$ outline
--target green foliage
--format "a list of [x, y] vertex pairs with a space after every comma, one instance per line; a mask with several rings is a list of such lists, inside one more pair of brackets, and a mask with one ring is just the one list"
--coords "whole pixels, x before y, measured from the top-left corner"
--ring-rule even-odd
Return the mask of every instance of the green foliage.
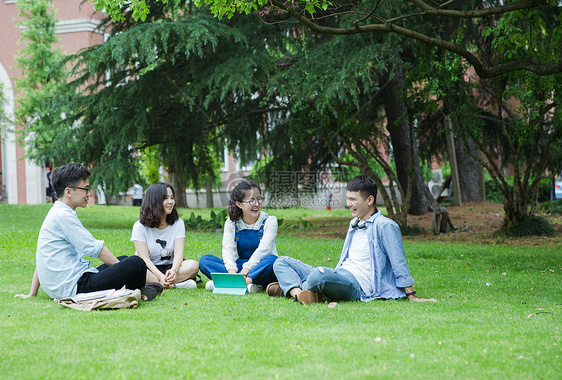
[[[501, 194], [497, 187], [493, 181], [488, 175], [485, 179], [485, 184], [486, 196], [487, 200], [494, 202], [503, 203], [503, 199]], [[539, 185], [538, 194], [538, 202], [545, 202], [550, 199], [552, 184], [552, 180], [545, 178], [540, 181]], [[514, 179], [512, 176], [505, 176], [504, 179], [508, 187], [510, 193], [514, 192], [513, 191], [513, 187]]]
[[533, 57], [539, 52], [543, 61], [548, 62], [557, 62], [556, 53], [559, 48], [549, 52], [548, 50], [559, 44], [562, 30], [559, 24], [552, 29], [552, 20], [557, 17], [560, 18], [560, 14], [545, 12], [546, 6], [541, 9], [535, 8], [527, 10], [522, 10], [508, 13], [502, 16], [497, 23], [488, 26], [482, 30], [482, 37], [492, 39], [492, 47], [497, 50], [504, 56], [505, 60], [510, 60], [516, 57]]
[[151, 146], [146, 148], [139, 152], [139, 164], [140, 166], [139, 173], [143, 179], [144, 183], [149, 184], [155, 183], [159, 181], [160, 177], [159, 169], [161, 164], [157, 146]]
[[[356, 176], [362, 174], [364, 174], [361, 169], [356, 166], [350, 165], [341, 165], [336, 169], [340, 173], [338, 180], [343, 182], [347, 182]], [[379, 178], [385, 177], [385, 173], [383, 168], [371, 157], [366, 157], [369, 167], [376, 173]], [[358, 162], [348, 153], [341, 154], [341, 158], [343, 161], [354, 162]], [[395, 170], [395, 162], [392, 161], [388, 163], [392, 169]]]
[[302, 217], [298, 216], [298, 222], [294, 223], [288, 222], [290, 223], [286, 223], [285, 224], [284, 219], [278, 219], [278, 224], [279, 228], [294, 230], [307, 230], [313, 227], [313, 223], [309, 221], [302, 218]]
[[[93, 0], [94, 10], [103, 11], [111, 16], [114, 21], [121, 21], [125, 20], [125, 16], [123, 15], [123, 11], [130, 10], [134, 19], [136, 20], [140, 19], [144, 22], [149, 12], [149, 9], [146, 3], [146, 0]], [[169, 0], [156, 0], [165, 3]]]
[[[404, 106], [410, 120], [427, 120], [433, 129], [415, 129], [422, 143], [432, 142], [430, 149], [419, 148], [427, 161], [436, 155], [445, 156], [442, 114], [460, 121], [454, 128], [465, 140], [475, 142], [485, 155], [484, 163], [497, 162], [516, 169], [516, 191], [502, 183], [503, 191], [523, 197], [534, 192], [535, 184], [527, 182], [526, 178], [536, 178], [545, 171], [544, 162], [551, 166], [551, 171], [562, 162], [550, 153], [561, 146], [560, 88], [562, 81], [559, 74], [541, 76], [506, 68], [505, 75], [489, 81], [479, 80], [468, 71], [469, 63], [457, 53], [418, 45], [393, 34], [371, 33], [348, 36], [313, 34], [308, 29], [280, 23], [285, 20], [277, 12], [261, 11], [266, 3], [260, 0], [246, 1], [219, 0], [210, 2], [212, 14], [221, 16], [260, 10], [259, 16], [275, 27], [262, 34], [253, 34], [244, 42], [266, 41], [268, 60], [255, 60], [254, 68], [267, 68], [255, 76], [251, 69], [238, 76], [236, 70], [266, 50], [254, 47], [218, 70], [202, 75], [212, 83], [203, 101], [187, 102], [190, 106], [204, 104], [209, 118], [198, 123], [203, 126], [210, 118], [217, 124], [243, 114], [238, 121], [229, 124], [224, 131], [230, 150], [238, 152], [242, 162], [252, 162], [257, 152], [268, 152], [259, 165], [260, 177], [269, 179], [274, 171], [313, 172], [325, 167], [334, 168], [334, 161], [343, 161], [342, 155], [352, 150], [358, 155], [346, 161], [346, 167], [372, 167], [370, 161], [387, 157], [390, 145], [384, 130], [384, 105], [379, 93], [388, 78], [403, 70], [405, 74]], [[335, 17], [330, 17], [339, 5], [315, 1], [293, 4], [305, 17], [313, 13], [320, 25], [351, 30], [355, 25], [357, 10], [372, 9], [374, 16], [388, 14], [400, 21], [400, 26], [428, 34], [440, 41], [449, 41], [475, 52], [484, 65], [508, 67], [511, 61], [557, 63], [562, 53], [559, 4], [551, 1], [520, 11], [504, 13], [482, 19], [435, 17], [429, 13], [410, 17], [412, 6], [406, 2], [363, 1], [344, 9]], [[203, 148], [214, 139], [210, 138], [188, 145], [188, 153], [166, 158], [168, 162], [187, 163], [186, 168], [213, 160]], [[239, 101], [250, 93], [259, 94], [257, 102], [263, 111], [269, 107], [278, 111], [268, 113], [268, 129], [265, 133], [258, 127], [248, 128], [248, 124], [263, 124], [264, 114], [248, 112]], [[142, 59], [153, 59], [139, 73], [143, 75], [157, 67], [158, 58], [164, 54], [153, 49], [154, 39], [140, 46], [134, 40], [131, 46], [140, 50]], [[458, 3], [455, 10], [473, 10], [472, 3]], [[501, 180], [504, 167], [487, 168]], [[188, 89], [197, 88], [191, 76], [176, 83], [189, 83]], [[225, 24], [241, 26], [240, 19], [234, 16]], [[236, 112], [231, 112], [229, 97], [236, 100]], [[518, 199], [511, 208], [522, 210], [516, 203], [526, 203], [529, 199]], [[261, 87], [247, 78], [257, 78], [268, 87]], [[405, 154], [408, 149], [395, 149], [393, 154]], [[182, 65], [159, 74], [183, 70]], [[367, 157], [368, 164], [360, 163], [358, 157]], [[116, 4], [118, 0], [108, 0], [99, 4]], [[203, 157], [199, 161], [191, 158], [193, 154]], [[153, 105], [146, 104], [145, 109], [158, 109]], [[261, 115], [261, 121], [247, 115]], [[116, 55], [120, 54], [122, 48], [115, 47]], [[235, 90], [231, 90], [235, 83], [242, 84]], [[161, 151], [163, 155], [178, 148]], [[498, 115], [497, 109], [509, 110]], [[213, 67], [206, 60], [203, 67]], [[219, 106], [208, 99], [218, 99]], [[184, 104], [176, 101], [175, 109]], [[329, 7], [329, 13], [319, 11]], [[132, 61], [123, 65], [138, 65]], [[508, 218], [518, 218], [512, 212]], [[167, 60], [181, 59], [168, 56]]]
[[425, 228], [417, 226], [404, 226], [400, 225], [401, 234], [404, 236], [412, 236], [423, 235], [427, 234], [427, 232]]
[[[253, 114], [248, 110], [259, 106], [261, 99], [254, 96], [267, 78], [267, 71], [273, 69], [270, 57], [263, 47], [268, 41], [261, 37], [270, 26], [260, 24], [258, 20], [238, 17], [223, 23], [211, 16], [205, 8], [189, 10], [178, 0], [165, 4], [151, 3], [151, 14], [145, 23], [132, 21], [128, 13], [126, 20], [112, 26], [112, 35], [106, 43], [83, 50], [77, 54], [67, 57], [63, 64], [72, 66], [74, 79], [43, 105], [57, 122], [39, 126], [27, 136], [30, 148], [29, 155], [38, 160], [55, 157], [59, 160], [80, 162], [92, 167], [92, 182], [106, 187], [110, 194], [126, 190], [138, 175], [139, 161], [147, 147], [156, 147], [159, 162], [169, 173], [177, 176], [179, 183], [199, 189], [207, 179], [216, 180], [222, 148], [219, 144], [227, 124], [244, 131], [238, 137], [252, 136], [252, 129], [263, 126], [258, 114]], [[153, 176], [156, 162], [152, 160], [143, 164], [146, 173], [148, 163]], [[252, 144], [251, 137], [245, 144]]]
[[[503, 203], [503, 199], [501, 194], [498, 190], [495, 184], [491, 178], [487, 177], [485, 180], [485, 184], [486, 200], [499, 203]], [[513, 182], [512, 178], [511, 181], [508, 176], [505, 181], [511, 184], [510, 189], [512, 191]]]
[[429, 182], [433, 177], [433, 172], [431, 168], [431, 163], [427, 161], [424, 161], [422, 164], [421, 169], [422, 167], [422, 174], [425, 181], [425, 182]]
[[2, 132], [8, 125], [8, 120], [6, 116], [4, 107], [6, 100], [3, 87], [5, 85], [2, 83], [0, 83], [0, 132]]
[[[249, 14], [267, 5], [268, 4], [267, 0], [220, 0], [216, 1], [210, 0], [196, 0], [195, 2], [198, 6], [205, 3], [211, 5], [210, 10], [221, 20], [225, 15], [229, 18], [233, 17], [234, 14], [238, 13]], [[330, 2], [326, 0], [307, 0], [305, 6], [307, 13], [314, 14], [317, 8], [323, 9], [325, 10]]]
[[515, 237], [536, 236], [554, 236], [555, 231], [553, 226], [544, 218], [539, 216], [528, 216], [519, 223], [501, 228], [494, 233], [499, 236]]
[[[394, 161], [383, 170], [381, 163], [385, 164], [390, 152], [389, 136], [381, 119], [383, 105], [380, 89], [381, 76], [386, 76], [397, 61], [389, 42], [380, 36], [372, 35], [338, 36], [317, 36], [304, 29], [297, 39], [288, 39], [287, 44], [291, 44], [283, 61], [293, 62], [269, 79], [268, 90], [275, 90], [286, 100], [287, 110], [275, 114], [268, 132], [261, 141], [270, 158], [260, 163], [260, 178], [276, 178], [276, 172], [293, 173], [295, 177], [293, 189], [298, 185], [304, 187], [306, 175], [299, 174], [329, 172], [339, 181], [345, 181], [360, 173], [366, 173], [381, 178], [389, 174], [384, 170], [395, 171]], [[396, 155], [406, 153], [401, 150], [395, 151]], [[269, 191], [276, 190], [272, 185]]]
[[[468, 143], [476, 145], [475, 156], [492, 176], [500, 183], [499, 188], [491, 181], [486, 181], [488, 199], [500, 202], [506, 200], [506, 221], [512, 224], [524, 218], [531, 208], [525, 206], [532, 202], [531, 196], [537, 191], [539, 201], [547, 200], [551, 194], [546, 181], [536, 180], [547, 171], [556, 172], [560, 167], [560, 147], [562, 143], [562, 119], [559, 109], [562, 91], [560, 74], [538, 75], [529, 71], [515, 70], [495, 79], [481, 79], [470, 73], [468, 65], [455, 54], [430, 48], [429, 54], [421, 54], [416, 71], [421, 75], [425, 72], [427, 77], [416, 90], [420, 92], [419, 99], [428, 90], [427, 99], [434, 95], [443, 102], [443, 108], [434, 114], [429, 114], [419, 130], [426, 140], [422, 149], [426, 151], [439, 151], [442, 155], [446, 154], [444, 146], [434, 149], [441, 132], [441, 142], [446, 131], [441, 114], [448, 115], [454, 120], [453, 132], [467, 142], [463, 150], [469, 151]], [[560, 8], [551, 4], [544, 4], [528, 10], [504, 13], [496, 22], [484, 19], [479, 26], [485, 31], [476, 33], [474, 29], [467, 25], [449, 31], [457, 42], [471, 38], [480, 53], [483, 63], [491, 65], [507, 64], [511, 61], [527, 61], [538, 60], [550, 64], [557, 63], [562, 55], [562, 42], [560, 34]], [[513, 172], [516, 179], [504, 177], [505, 171]], [[436, 133], [436, 126], [440, 126], [440, 131]]]
[[[25, 42], [25, 46], [15, 58], [17, 62], [16, 67], [20, 68], [23, 76], [15, 81], [18, 96], [16, 111], [16, 120], [19, 125], [26, 125], [26, 129], [22, 137], [33, 135], [36, 142], [47, 145], [55, 131], [36, 133], [45, 129], [56, 128], [56, 118], [43, 105], [53, 97], [56, 92], [64, 83], [66, 76], [66, 68], [58, 64], [63, 56], [61, 48], [53, 47], [59, 41], [55, 34], [55, 10], [50, 1], [46, 0], [23, 0], [17, 2], [20, 19], [17, 23], [22, 32], [19, 43]], [[43, 163], [47, 161], [59, 163], [58, 157], [51, 156], [41, 160], [35, 160]]]
[[195, 230], [193, 231], [202, 230], [213, 230], [222, 229], [227, 218], [227, 213], [226, 208], [217, 213], [211, 211], [210, 215], [210, 219], [206, 220], [199, 215], [196, 216], [193, 211], [189, 219], [183, 219], [187, 230]]
[[451, 175], [451, 166], [449, 161], [445, 161], [447, 162], [444, 162], [441, 168], [442, 176], [444, 179], [449, 178], [447, 177]]
[[547, 213], [557, 213], [562, 214], [562, 199], [558, 199], [556, 200], [548, 201], [539, 203], [539, 204], [538, 208], [540, 212]]

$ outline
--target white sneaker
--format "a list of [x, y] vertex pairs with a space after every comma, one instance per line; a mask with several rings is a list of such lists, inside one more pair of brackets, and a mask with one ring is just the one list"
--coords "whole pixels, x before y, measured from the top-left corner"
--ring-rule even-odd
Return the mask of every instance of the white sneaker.
[[206, 283], [205, 288], [208, 291], [213, 291], [215, 287], [214, 288], [214, 284], [212, 280], [211, 280]]
[[247, 286], [248, 288], [248, 292], [251, 293], [258, 293], [263, 291], [263, 287], [253, 283], [252, 283]]
[[195, 280], [191, 279], [189, 279], [183, 282], [175, 283], [175, 287], [181, 289], [196, 289], [197, 287]]

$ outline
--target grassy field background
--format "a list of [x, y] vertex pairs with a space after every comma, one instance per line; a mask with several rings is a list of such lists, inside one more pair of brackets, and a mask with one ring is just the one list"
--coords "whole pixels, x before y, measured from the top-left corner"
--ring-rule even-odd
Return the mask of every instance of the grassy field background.
[[[403, 301], [346, 302], [329, 309], [327, 303], [304, 306], [282, 298], [271, 298], [262, 293], [242, 297], [213, 295], [205, 291], [202, 284], [198, 290], [168, 290], [154, 301], [130, 310], [84, 312], [59, 307], [41, 289], [38, 297], [25, 300], [13, 297], [17, 293], [27, 293], [35, 266], [35, 247], [40, 226], [50, 206], [0, 205], [0, 378], [145, 378], [252, 379], [333, 378], [358, 379], [371, 378], [562, 379], [562, 247], [460, 244], [425, 242], [405, 242], [406, 255], [418, 296], [439, 299], [439, 304], [420, 304]], [[90, 206], [76, 210], [85, 226], [116, 255], [134, 254], [133, 243], [129, 241], [132, 226], [138, 217], [138, 209], [130, 207]], [[276, 242], [279, 254], [292, 256], [310, 264], [335, 267], [343, 244], [341, 239], [306, 238], [306, 230], [296, 237], [281, 230]], [[186, 257], [196, 259], [207, 253], [220, 255], [221, 233], [187, 232]], [[272, 214], [298, 225], [299, 217], [311, 221], [332, 215], [346, 217], [349, 212], [333, 213], [305, 210], [271, 210]], [[181, 210], [186, 219], [192, 211], [208, 218], [209, 210]]]

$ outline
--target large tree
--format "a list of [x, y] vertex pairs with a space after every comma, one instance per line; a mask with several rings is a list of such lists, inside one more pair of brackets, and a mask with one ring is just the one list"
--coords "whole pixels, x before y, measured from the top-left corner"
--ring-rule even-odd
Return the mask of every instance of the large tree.
[[[284, 60], [284, 64], [278, 73], [270, 79], [269, 88], [276, 88], [287, 101], [289, 111], [283, 117], [280, 111], [264, 140], [272, 158], [263, 168], [269, 178], [273, 171], [321, 170], [330, 166], [332, 173], [346, 166], [354, 166], [378, 180], [386, 176], [391, 183], [388, 188], [379, 182], [380, 191], [390, 216], [402, 224], [406, 224], [407, 213], [424, 214], [430, 209], [433, 201], [421, 174], [413, 125], [407, 117], [405, 98], [406, 94], [400, 70], [406, 63], [397, 56], [386, 38], [364, 35], [345, 37], [332, 37], [308, 32], [300, 27], [292, 27], [295, 40], [300, 41], [301, 47]], [[273, 22], [270, 15], [264, 17], [266, 22]], [[310, 181], [308, 177], [302, 176], [303, 181]], [[333, 167], [334, 160], [341, 167]]]
[[[356, 17], [361, 14], [361, 6], [369, 7], [365, 1], [356, 6], [328, 7], [311, 15], [310, 9], [300, 12], [295, 11], [304, 3], [273, 3], [316, 32], [332, 34], [356, 34], [381, 31], [396, 31], [395, 24], [400, 23], [424, 32], [426, 37], [431, 30], [435, 37], [429, 39], [417, 34], [408, 36], [442, 49], [439, 58], [427, 65], [426, 74], [417, 77], [419, 85], [431, 87], [444, 105], [443, 112], [454, 121], [453, 126], [458, 139], [457, 144], [471, 159], [465, 161], [473, 168], [476, 161], [487, 169], [503, 195], [506, 214], [505, 225], [509, 226], [520, 222], [535, 209], [536, 199], [538, 185], [552, 154], [552, 148], [560, 145], [559, 99], [560, 92], [556, 84], [560, 83], [559, 74], [562, 41], [560, 4], [556, 2], [543, 2], [521, 1], [506, 5], [493, 6], [490, 2], [474, 2], [468, 5], [479, 10], [468, 10], [453, 2], [443, 3], [443, 9], [427, 7], [423, 2], [410, 2], [425, 9], [417, 14], [409, 14], [399, 7], [385, 8], [381, 1], [371, 7], [371, 12], [359, 21]], [[512, 165], [514, 172], [514, 188], [504, 179], [504, 167], [496, 164], [498, 160], [505, 165]], [[331, 17], [348, 20], [335, 27], [325, 21]], [[371, 18], [382, 25], [362, 28], [361, 23], [368, 22]], [[495, 116], [492, 124], [483, 117], [484, 113]], [[498, 144], [498, 136], [507, 143], [502, 150]], [[427, 28], [427, 22], [434, 22], [435, 28]], [[489, 125], [496, 126], [495, 133], [490, 133]], [[471, 74], [469, 64], [473, 67], [477, 75]], [[408, 35], [401, 28], [399, 34]]]
[[[16, 114], [16, 125], [25, 127], [21, 137], [29, 136], [30, 131], [42, 128], [45, 123], [53, 123], [53, 118], [44, 108], [44, 103], [52, 98], [57, 88], [65, 83], [66, 69], [58, 64], [63, 57], [62, 49], [53, 47], [58, 41], [55, 35], [56, 11], [49, 0], [22, 0], [17, 3], [21, 20], [17, 22], [23, 33], [18, 42], [26, 44], [15, 57], [17, 63], [16, 67], [21, 69], [21, 77], [15, 81], [17, 101]], [[38, 142], [45, 143], [49, 138], [50, 134], [36, 134], [32, 138]], [[48, 160], [40, 160], [39, 164], [43, 165]], [[21, 142], [26, 145], [26, 140]]]
[[[393, 1], [363, 1], [350, 4], [313, 1], [284, 3], [276, 1], [270, 3], [319, 34], [341, 35], [380, 34], [406, 37], [454, 54], [465, 61], [455, 66], [464, 68], [459, 77], [467, 76], [466, 63], [472, 66], [480, 79], [493, 78], [486, 84], [483, 80], [479, 92], [494, 88], [494, 104], [486, 111], [499, 116], [496, 125], [503, 126], [501, 134], [509, 144], [511, 138], [510, 149], [497, 150], [497, 141], [482, 138], [480, 119], [471, 116], [482, 114], [474, 107], [480, 100], [467, 103], [471, 98], [462, 94], [462, 85], [452, 93], [443, 95], [447, 116], [453, 117], [458, 134], [464, 137], [463, 142], [466, 154], [487, 168], [498, 184], [506, 189], [505, 199], [507, 224], [519, 221], [526, 213], [526, 203], [533, 198], [534, 189], [550, 156], [551, 148], [559, 144], [559, 125], [557, 119], [558, 91], [551, 81], [541, 81], [536, 78], [552, 76], [562, 71], [560, 48], [560, 4], [555, 1], [516, 1], [508, 3], [489, 1], [458, 2], [450, 1], [430, 5], [422, 1], [403, 2]], [[527, 118], [531, 123], [515, 123], [513, 118], [508, 125], [520, 125], [519, 130], [507, 128], [503, 114], [506, 110], [504, 95], [508, 94], [511, 100], [526, 96], [519, 91], [530, 88], [525, 84], [538, 82], [547, 95], [534, 104], [528, 98], [523, 102], [546, 121], [539, 123], [540, 117]], [[494, 167], [494, 159], [514, 159], [514, 154], [536, 154], [540, 151], [539, 165], [524, 165], [526, 170], [518, 171], [522, 162], [512, 161], [517, 177], [513, 192], [502, 181], [503, 173]], [[216, 0], [211, 3], [214, 14], [231, 16], [236, 10], [248, 13], [259, 8], [262, 15], [272, 13], [267, 2], [252, 0], [246, 1]], [[526, 109], [512, 107], [511, 112], [525, 117]], [[520, 72], [530, 73], [526, 83], [517, 78]], [[480, 33], [450, 33], [451, 30], [470, 30]], [[108, 0], [97, 3], [117, 5], [120, 1]], [[472, 141], [487, 160], [475, 153]], [[400, 65], [394, 65], [392, 74], [400, 73]], [[548, 103], [548, 107], [537, 108], [540, 101]], [[501, 152], [503, 157], [496, 157], [490, 152]], [[402, 123], [405, 116], [394, 120]], [[520, 138], [530, 131], [529, 138]], [[441, 53], [446, 60], [451, 57]], [[437, 60], [437, 66], [444, 61]]]
[[[467, 76], [466, 62], [448, 53], [445, 60], [433, 61], [433, 75], [425, 80], [420, 88], [441, 100], [442, 107], [435, 113], [439, 116], [430, 120], [432, 124], [444, 124], [443, 116], [453, 119], [451, 131], [461, 138], [463, 149], [478, 163], [487, 170], [503, 198], [505, 214], [504, 227], [510, 227], [521, 222], [536, 211], [538, 191], [541, 179], [556, 174], [560, 167], [560, 154], [558, 148], [562, 143], [562, 121], [559, 108], [562, 100], [561, 73], [543, 76], [527, 71], [513, 71], [490, 79], [479, 79], [473, 76]], [[488, 49], [489, 53], [484, 55], [487, 60], [494, 61], [499, 58], [493, 53], [498, 45], [509, 50], [514, 58], [535, 54], [547, 61], [556, 60], [562, 53], [560, 35], [556, 34], [552, 36], [544, 33], [546, 25], [556, 24], [556, 14], [536, 10], [509, 15], [501, 27], [502, 34], [495, 28], [485, 29], [499, 36], [493, 39], [485, 32], [479, 43], [482, 50]], [[533, 45], [516, 45], [514, 36], [518, 36]], [[513, 173], [513, 183], [506, 177], [505, 172]]]
[[[71, 63], [73, 79], [69, 84], [61, 87], [47, 104], [45, 114], [57, 118], [56, 122], [38, 125], [27, 130], [35, 159], [57, 158], [61, 160], [81, 162], [92, 166], [95, 182], [103, 185], [111, 194], [129, 187], [138, 169], [138, 154], [148, 147], [155, 146], [180, 195], [187, 184], [199, 189], [205, 183], [204, 179], [216, 171], [217, 156], [222, 152], [222, 129], [225, 124], [260, 124], [260, 118], [248, 111], [261, 101], [255, 94], [267, 77], [266, 72], [271, 69], [270, 58], [263, 46], [267, 43], [265, 25], [256, 20], [241, 17], [222, 22], [213, 17], [203, 8], [186, 8], [182, 1], [165, 4], [154, 3], [149, 17], [143, 22], [128, 18], [112, 26], [112, 35], [106, 43], [87, 49], [67, 58], [63, 64]], [[51, 136], [48, 144], [36, 137], [43, 135]]]
[[[444, 21], [454, 23], [460, 20], [468, 24], [484, 19], [501, 21], [503, 15], [516, 14], [522, 11], [540, 9], [544, 6], [561, 7], [558, 0], [525, 0], [508, 2], [498, 1], [484, 1], [444, 0], [427, 2], [422, 0], [412, 0], [406, 3], [399, 0], [382, 1], [378, 0], [371, 0], [349, 3], [324, 0], [311, 0], [284, 2], [277, 0], [199, 0], [211, 5], [212, 12], [219, 17], [229, 17], [238, 12], [246, 14], [273, 6], [289, 14], [298, 21], [314, 31], [326, 34], [349, 35], [363, 33], [390, 33], [444, 49], [462, 57], [473, 66], [480, 77], [487, 78], [518, 70], [527, 70], [539, 75], [548, 75], [562, 72], [562, 57], [557, 57], [546, 61], [540, 57], [515, 57], [510, 55], [508, 51], [503, 51], [504, 61], [491, 64], [484, 63], [472, 45], [461, 40], [443, 39], [439, 29], [428, 30], [424, 28], [420, 29], [421, 21], [428, 20], [439, 26]], [[92, 0], [97, 10], [105, 9], [116, 19], [122, 18], [122, 9], [131, 8], [136, 18], [144, 18], [149, 11], [142, 0], [127, 1], [123, 0]], [[343, 18], [350, 20], [349, 25], [327, 26], [322, 22], [327, 18]], [[553, 28], [545, 33], [557, 33]], [[458, 9], [459, 4], [463, 5], [462, 9]]]

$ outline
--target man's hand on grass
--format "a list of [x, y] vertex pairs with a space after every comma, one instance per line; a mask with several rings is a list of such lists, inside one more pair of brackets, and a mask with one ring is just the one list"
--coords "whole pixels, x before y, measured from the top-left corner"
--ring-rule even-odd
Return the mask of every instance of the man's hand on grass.
[[17, 294], [13, 297], [18, 298], [26, 299], [29, 298], [36, 296], [36, 294], [28, 293], [30, 294]]

